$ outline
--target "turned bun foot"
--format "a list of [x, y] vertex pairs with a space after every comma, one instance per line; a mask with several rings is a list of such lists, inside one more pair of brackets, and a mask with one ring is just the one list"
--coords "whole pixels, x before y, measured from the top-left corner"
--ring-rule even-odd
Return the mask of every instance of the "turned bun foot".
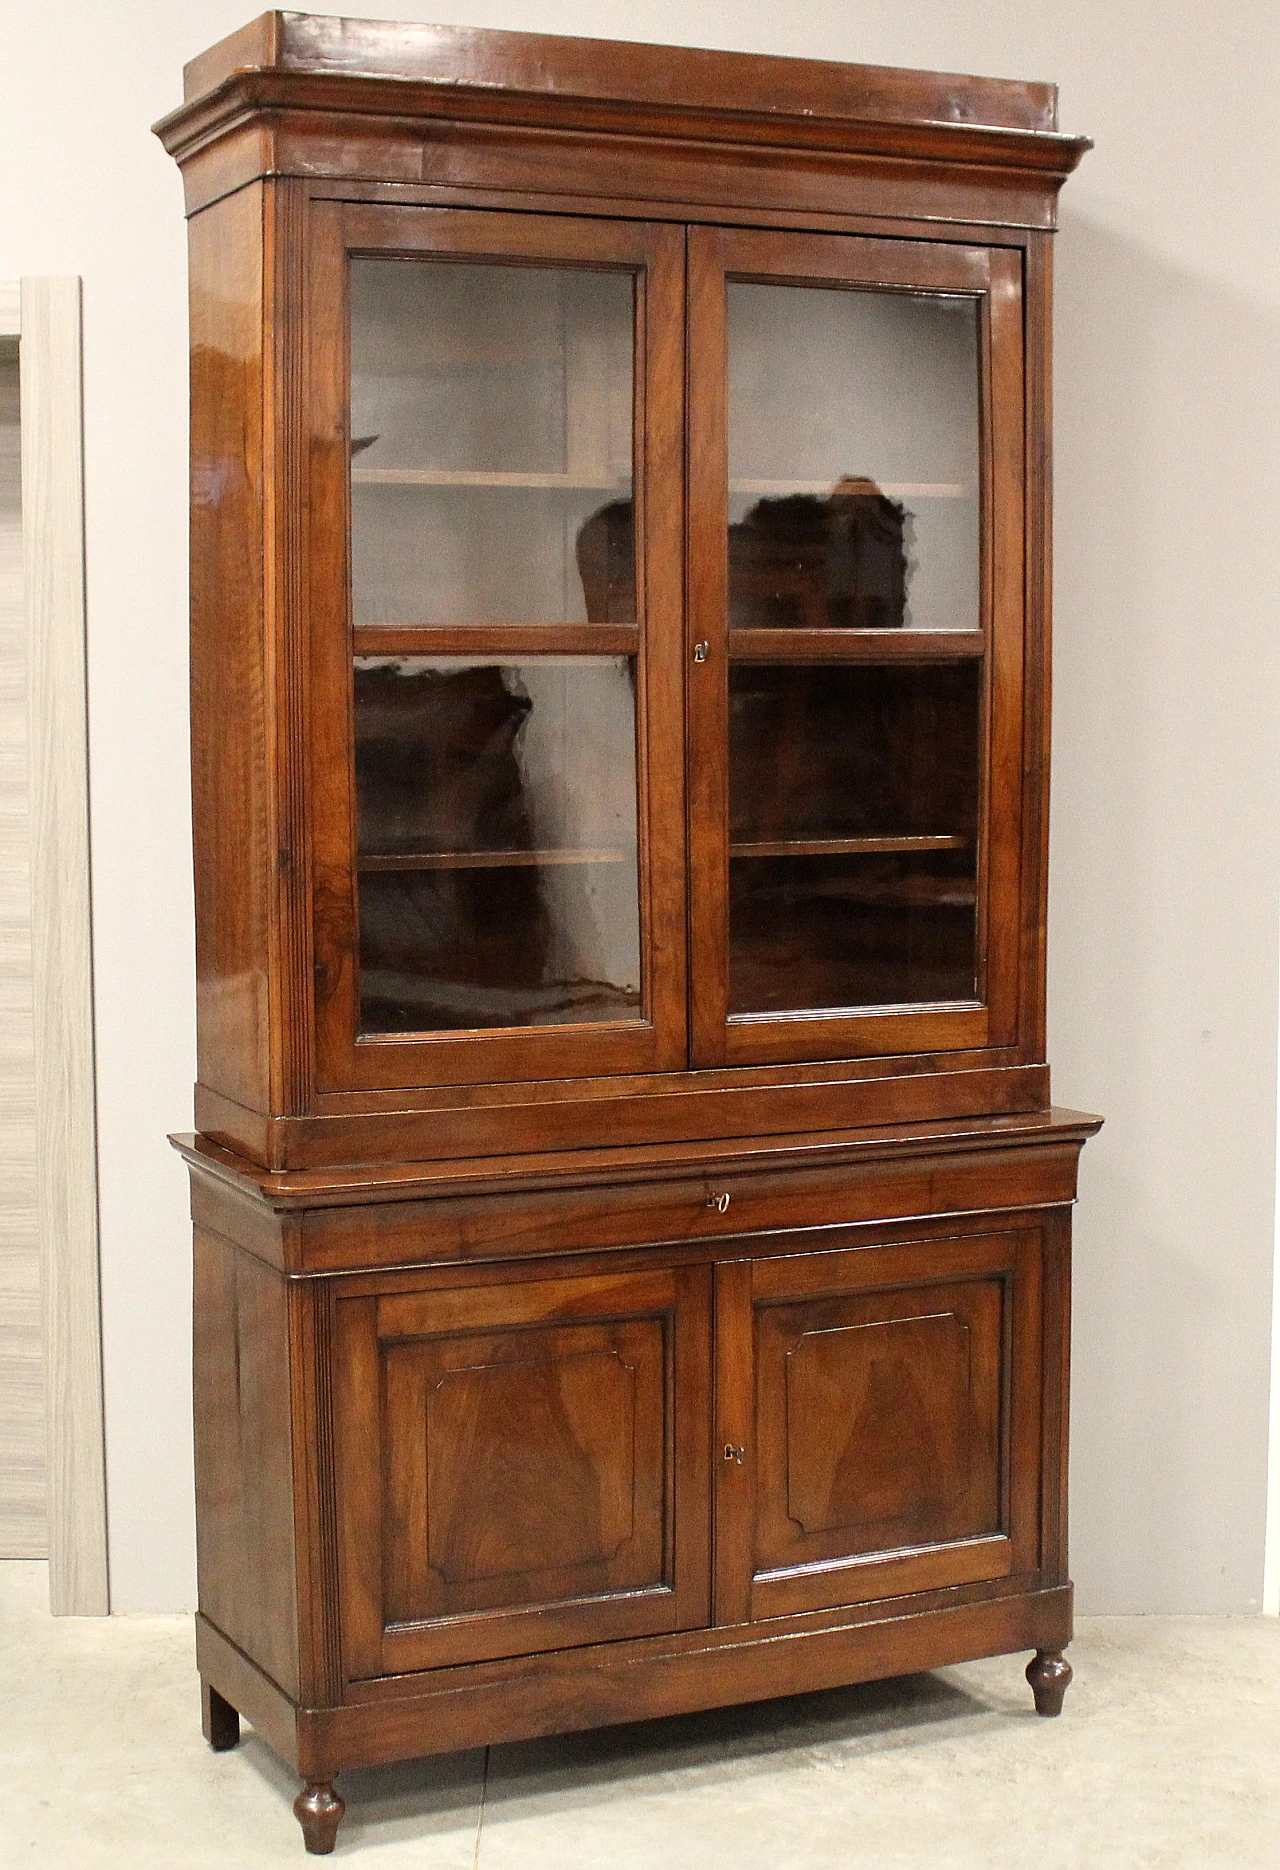
[[1026, 1678], [1034, 1693], [1037, 1714], [1046, 1717], [1054, 1717], [1060, 1714], [1066, 1689], [1072, 1680], [1073, 1670], [1060, 1652], [1038, 1651], [1026, 1670]]
[[232, 1749], [237, 1745], [240, 1737], [240, 1726], [238, 1711], [205, 1681], [201, 1681], [202, 1706], [202, 1729], [204, 1736], [213, 1750], [219, 1752]]
[[337, 1831], [345, 1810], [345, 1803], [328, 1781], [308, 1781], [294, 1802], [294, 1811], [303, 1831], [306, 1851], [311, 1854], [330, 1854], [334, 1848]]

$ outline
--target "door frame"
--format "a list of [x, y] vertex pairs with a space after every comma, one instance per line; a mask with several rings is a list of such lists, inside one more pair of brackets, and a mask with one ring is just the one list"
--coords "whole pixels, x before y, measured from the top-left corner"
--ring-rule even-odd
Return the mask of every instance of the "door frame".
[[[1029, 800], [1024, 789], [1022, 704], [1027, 616], [1023, 574], [1026, 514], [1024, 281], [1022, 256], [1014, 249], [940, 234], [929, 242], [866, 234], [692, 225], [688, 245], [688, 622], [686, 711], [689, 725], [690, 997], [692, 1064], [700, 1069], [997, 1049], [1016, 1043], [1021, 995], [1020, 954], [1028, 914], [1021, 856]], [[981, 628], [954, 632], [808, 631], [730, 631], [728, 614], [728, 381], [727, 286], [736, 281], [923, 294], [972, 300], [978, 310], [981, 425]], [[873, 665], [910, 659], [925, 664], [982, 658], [976, 949], [978, 988], [973, 998], [876, 1006], [733, 1013], [730, 1009], [729, 678], [731, 662]]]
[[38, 1234], [40, 1243], [48, 1489], [49, 1606], [54, 1615], [106, 1615], [109, 1611], [97, 1175], [97, 1135], [89, 855], [82, 362], [82, 285], [79, 277], [30, 277], [0, 284], [0, 335], [19, 339], [23, 575], [28, 657], [29, 813]]
[[[337, 724], [334, 733], [312, 736], [309, 771], [312, 946], [315, 960], [316, 1091], [337, 1094], [442, 1085], [555, 1079], [683, 1069], [686, 1059], [682, 612], [684, 321], [685, 230], [669, 223], [447, 207], [325, 200], [313, 203], [306, 305], [308, 431], [301, 448], [306, 484], [297, 490], [308, 554], [309, 649], [307, 706], [313, 719]], [[633, 419], [639, 634], [631, 649], [637, 680], [636, 781], [644, 1019], [364, 1035], [359, 1028], [359, 921], [354, 792], [353, 656], [442, 653], [489, 657], [494, 627], [356, 626], [350, 601], [349, 266], [354, 257], [601, 270], [633, 275], [637, 282]], [[510, 655], [546, 653], [546, 630], [499, 625]]]

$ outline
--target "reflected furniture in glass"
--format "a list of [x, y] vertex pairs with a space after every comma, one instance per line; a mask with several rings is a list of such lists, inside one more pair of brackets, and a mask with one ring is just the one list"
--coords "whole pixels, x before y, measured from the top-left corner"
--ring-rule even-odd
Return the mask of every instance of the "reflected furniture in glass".
[[1053, 86], [589, 41], [268, 13], [188, 66], [185, 103], [157, 128], [183, 169], [189, 219], [192, 364], [192, 708], [198, 1031], [196, 1134], [176, 1139], [190, 1167], [194, 1244], [198, 1659], [210, 1743], [233, 1746], [242, 1713], [305, 1780], [296, 1808], [310, 1851], [332, 1849], [348, 1766], [856, 1681], [1023, 1648], [1040, 1713], [1061, 1707], [1071, 1623], [1065, 1512], [1070, 1217], [1080, 1148], [1098, 1120], [1050, 1106], [1044, 1015], [1048, 717], [1050, 257], [1057, 191], [1088, 145], [1058, 132]]

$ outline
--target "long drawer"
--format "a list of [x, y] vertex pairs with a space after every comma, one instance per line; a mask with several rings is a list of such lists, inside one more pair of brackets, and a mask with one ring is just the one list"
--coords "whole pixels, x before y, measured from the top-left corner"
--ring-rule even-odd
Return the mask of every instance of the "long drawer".
[[418, 1199], [391, 1198], [279, 1215], [199, 1174], [193, 1175], [193, 1218], [290, 1272], [325, 1273], [510, 1258], [865, 1221], [887, 1222], [1060, 1205], [1074, 1200], [1079, 1146], [1074, 1140], [1037, 1146], [932, 1153], [906, 1159], [787, 1170], [729, 1169], [713, 1174], [557, 1188], [513, 1186], [511, 1192]]

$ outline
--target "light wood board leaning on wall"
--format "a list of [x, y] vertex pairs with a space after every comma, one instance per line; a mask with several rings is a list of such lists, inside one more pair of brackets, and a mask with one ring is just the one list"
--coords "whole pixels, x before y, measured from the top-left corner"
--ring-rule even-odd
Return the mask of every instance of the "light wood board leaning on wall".
[[23, 603], [18, 338], [0, 326], [0, 1558], [46, 1557], [46, 1464], [38, 1233], [36, 1227], [34, 1077], [31, 983], [30, 881], [28, 860], [26, 623]]
[[29, 863], [31, 883], [31, 993], [35, 1103], [35, 1222], [40, 1243], [47, 1468], [47, 1531], [51, 1607], [55, 1614], [105, 1614], [109, 1608], [102, 1388], [89, 855], [80, 280], [73, 278], [33, 278], [0, 290], [0, 328], [19, 338], [23, 584], [27, 637]]

